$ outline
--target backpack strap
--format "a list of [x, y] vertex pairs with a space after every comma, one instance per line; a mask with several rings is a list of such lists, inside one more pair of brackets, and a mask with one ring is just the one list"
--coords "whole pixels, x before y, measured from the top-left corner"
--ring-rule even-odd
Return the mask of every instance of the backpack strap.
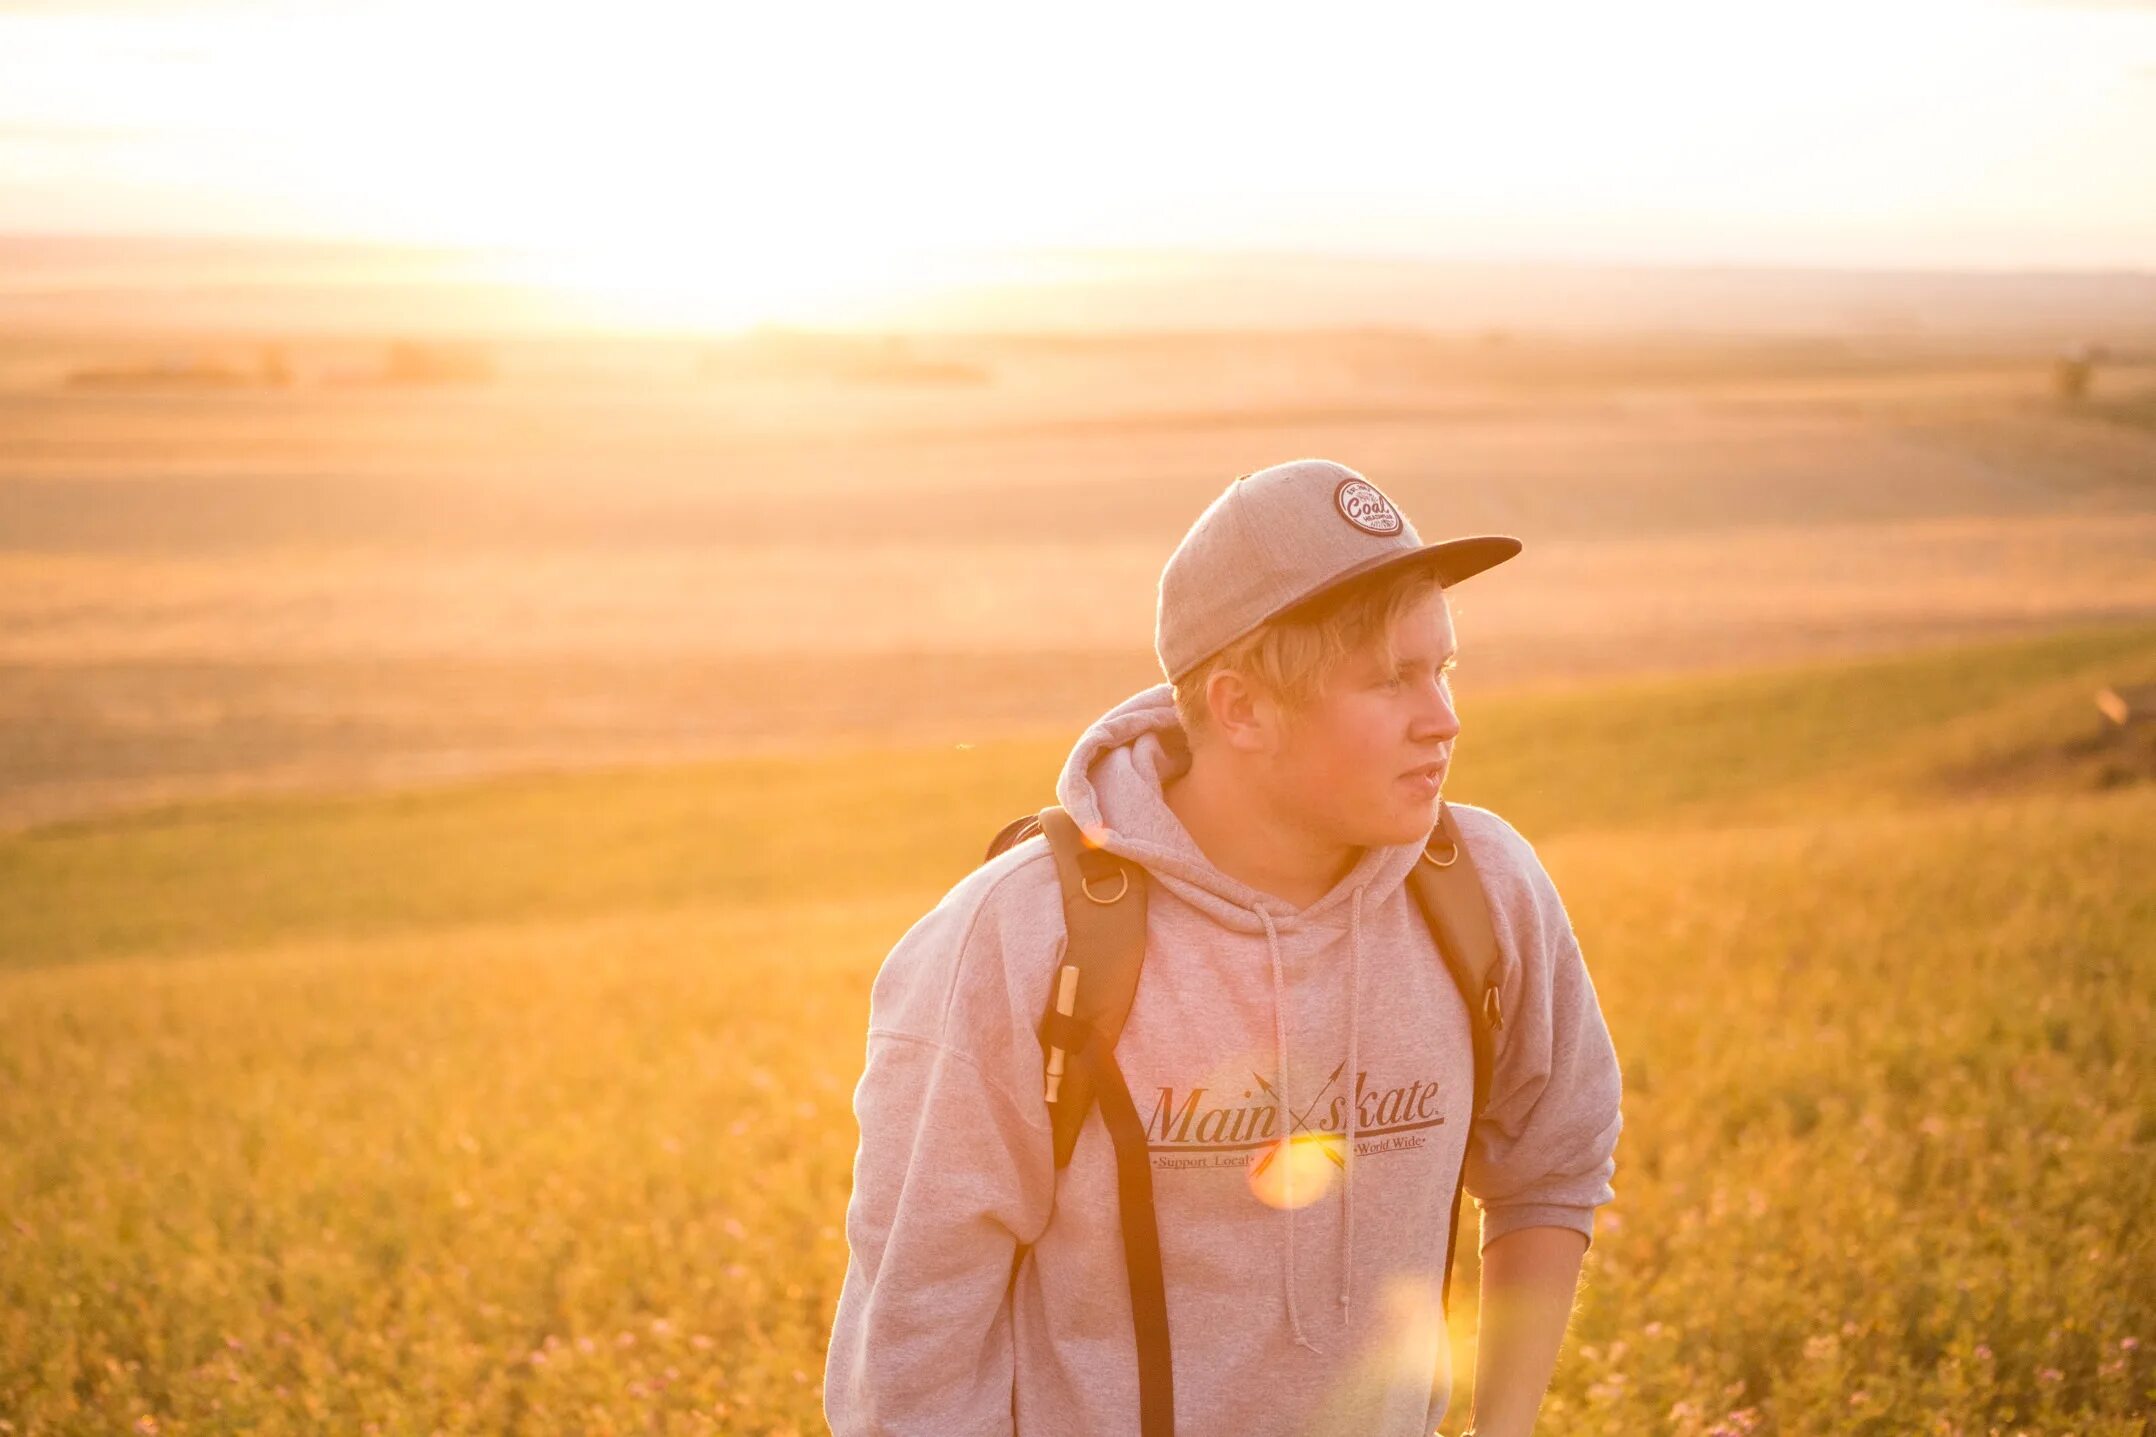
[[1044, 1057], [1044, 1095], [1051, 1112], [1056, 1167], [1067, 1167], [1085, 1118], [1096, 1100], [1094, 1073], [1070, 1062], [1072, 1055], [1086, 1048], [1085, 1032], [1098, 1031], [1111, 1054], [1126, 1021], [1145, 956], [1146, 878], [1143, 868], [1119, 858], [1092, 842], [1062, 807], [1054, 805], [1008, 822], [987, 845], [988, 860], [1036, 834], [1046, 834], [1057, 866], [1068, 938], [1039, 1031]]
[[1454, 1188], [1440, 1308], [1449, 1316], [1449, 1296], [1467, 1156], [1488, 1098], [1503, 1022], [1500, 988], [1501, 960], [1486, 894], [1470, 850], [1449, 807], [1441, 805], [1440, 818], [1407, 880], [1467, 1008], [1474, 1056], [1473, 1098], [1461, 1168]]
[[1106, 1051], [1113, 1053], [1133, 1001], [1145, 955], [1147, 894], [1144, 870], [1096, 845], [1060, 805], [1043, 809], [1038, 818], [1054, 854], [1061, 883], [1067, 934], [1065, 949], [1040, 1032], [1046, 1062], [1044, 1094], [1052, 1113], [1057, 1168], [1068, 1166], [1083, 1121], [1096, 1099], [1094, 1076], [1086, 1064], [1072, 1064], [1068, 1058], [1085, 1046], [1084, 1029], [1098, 1034]]
[[1145, 1128], [1103, 1031], [1082, 1026], [1072, 1035], [1084, 1044], [1069, 1055], [1076, 1071], [1093, 1074], [1102, 1120], [1113, 1142], [1117, 1165], [1119, 1211], [1136, 1340], [1141, 1437], [1174, 1437], [1173, 1368], [1162, 1257], [1151, 1179], [1151, 1160]]
[[[1173, 1383], [1164, 1276], [1145, 1130], [1113, 1053], [1136, 993], [1146, 947], [1146, 885], [1144, 869], [1096, 845], [1061, 806], [1049, 806], [1036, 816], [1055, 858], [1062, 889], [1068, 939], [1039, 1032], [1044, 1054], [1044, 1094], [1051, 1111], [1056, 1168], [1067, 1167], [1086, 1113], [1097, 1103], [1114, 1147], [1118, 1172], [1118, 1199], [1139, 1364], [1140, 1431], [1143, 1437], [1174, 1437]], [[1011, 1279], [1014, 1283], [1029, 1247], [1021, 1244], [1014, 1254]], [[1005, 832], [1018, 835], [1024, 826], [1014, 823]]]

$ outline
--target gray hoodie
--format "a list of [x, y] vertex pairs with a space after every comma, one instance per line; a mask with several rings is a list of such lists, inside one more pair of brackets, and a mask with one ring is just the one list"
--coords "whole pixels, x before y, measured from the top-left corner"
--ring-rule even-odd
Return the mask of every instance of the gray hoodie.
[[[1468, 1016], [1405, 882], [1420, 845], [1370, 847], [1332, 891], [1302, 911], [1215, 868], [1162, 799], [1163, 783], [1189, 766], [1189, 751], [1164, 682], [1122, 701], [1083, 733], [1058, 779], [1057, 800], [1110, 849], [1149, 873], [1148, 958], [1116, 1055], [1147, 1130], [1168, 1300], [1178, 1436], [1348, 1433], [1400, 1437], [1434, 1431], [1450, 1398], [1449, 1348], [1437, 1314], [1450, 1206], [1470, 1112], [1472, 1064]], [[1114, 1149], [1095, 1110], [1058, 1181], [1036, 1031], [1066, 939], [1058, 878], [1045, 838], [1032, 836], [962, 879], [896, 943], [872, 986], [866, 1065], [853, 1100], [861, 1135], [847, 1220], [850, 1257], [829, 1342], [824, 1411], [837, 1437], [1124, 1434], [1138, 1430], [1137, 1359], [1118, 1213]], [[1593, 1237], [1593, 1210], [1609, 1200], [1620, 1121], [1620, 1067], [1563, 904], [1528, 841], [1492, 811], [1451, 803], [1484, 880], [1501, 953], [1504, 1034], [1488, 1107], [1466, 1160], [1466, 1189], [1479, 1205], [1481, 1246], [1518, 1227], [1557, 1225]], [[1280, 1161], [1275, 1139], [1293, 1133], [1305, 1162]], [[1006, 1294], [1017, 1243], [1035, 1247]]]

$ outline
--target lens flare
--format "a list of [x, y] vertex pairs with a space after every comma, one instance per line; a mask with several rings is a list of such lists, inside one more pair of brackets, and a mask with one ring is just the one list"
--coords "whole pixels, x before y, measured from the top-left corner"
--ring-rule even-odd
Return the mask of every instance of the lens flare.
[[1254, 1153], [1248, 1167], [1248, 1180], [1253, 1193], [1259, 1200], [1276, 1209], [1290, 1209], [1309, 1205], [1328, 1192], [1342, 1167], [1342, 1156], [1335, 1150], [1338, 1134], [1303, 1133], [1262, 1146]]

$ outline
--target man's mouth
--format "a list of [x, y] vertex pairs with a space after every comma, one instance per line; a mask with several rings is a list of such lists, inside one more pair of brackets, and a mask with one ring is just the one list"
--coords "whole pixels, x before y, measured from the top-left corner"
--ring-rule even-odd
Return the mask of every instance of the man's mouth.
[[1434, 763], [1407, 772], [1401, 776], [1401, 780], [1434, 793], [1440, 784], [1444, 767], [1442, 763]]

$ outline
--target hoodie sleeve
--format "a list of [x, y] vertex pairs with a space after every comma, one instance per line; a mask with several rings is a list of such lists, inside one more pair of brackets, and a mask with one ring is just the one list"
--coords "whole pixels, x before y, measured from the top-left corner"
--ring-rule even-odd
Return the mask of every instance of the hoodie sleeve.
[[999, 864], [971, 876], [906, 933], [887, 957], [872, 988], [865, 1069], [853, 1096], [860, 1137], [846, 1222], [849, 1257], [831, 1332], [825, 1378], [824, 1411], [835, 1437], [986, 1436], [1012, 1433], [1013, 1346], [1007, 1288], [1016, 1245], [1036, 1239], [1047, 1225], [1055, 1184], [1052, 1131], [1041, 1089], [1041, 1054], [1028, 1012], [1032, 970], [1049, 971], [1061, 939], [1060, 907], [1046, 933], [1039, 913], [1008, 902], [1014, 868]]
[[1502, 834], [1493, 871], [1486, 875], [1493, 902], [1493, 922], [1517, 963], [1502, 992], [1505, 1026], [1485, 1116], [1475, 1127], [1463, 1182], [1480, 1210], [1480, 1249], [1508, 1232], [1536, 1225], [1578, 1230], [1592, 1245], [1594, 1209], [1613, 1199], [1614, 1153], [1622, 1123], [1620, 1066], [1572, 925], [1549, 875], [1525, 838], [1499, 819]]

